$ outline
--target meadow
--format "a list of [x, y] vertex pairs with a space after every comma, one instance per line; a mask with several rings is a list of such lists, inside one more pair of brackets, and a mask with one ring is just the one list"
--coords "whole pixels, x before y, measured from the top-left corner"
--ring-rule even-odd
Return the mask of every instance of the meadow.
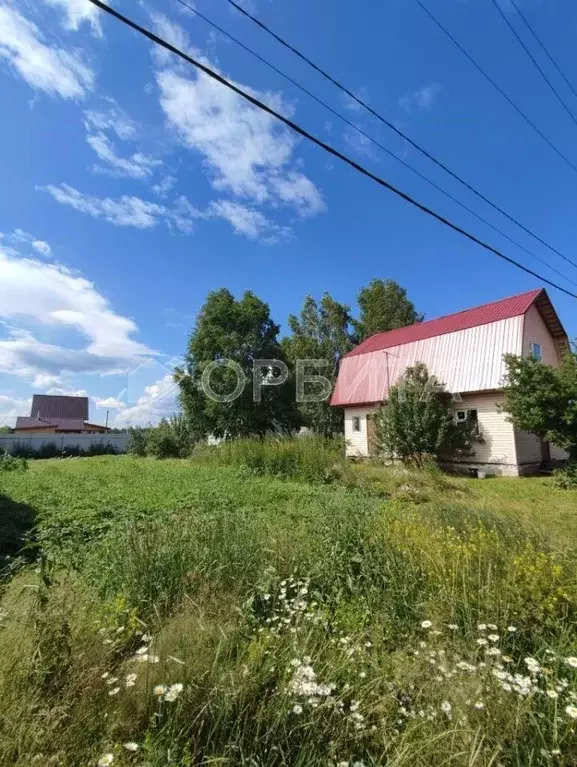
[[19, 557], [7, 556], [0, 594], [0, 765], [72, 767], [206, 765], [368, 767], [577, 765], [577, 491], [556, 489], [548, 478], [475, 480], [447, 477], [432, 469], [415, 473], [400, 466], [345, 465], [330, 443], [303, 442], [296, 452], [281, 442], [265, 456], [255, 443], [200, 452], [191, 459], [159, 460], [118, 456], [31, 461], [28, 470], [0, 473], [0, 555], [13, 554], [23, 529], [34, 525], [33, 543]]

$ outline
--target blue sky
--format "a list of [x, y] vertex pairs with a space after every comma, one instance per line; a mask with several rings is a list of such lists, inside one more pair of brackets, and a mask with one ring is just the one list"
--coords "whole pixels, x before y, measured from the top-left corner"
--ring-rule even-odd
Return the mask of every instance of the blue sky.
[[[298, 310], [307, 292], [319, 297], [326, 289], [338, 300], [354, 304], [358, 290], [374, 276], [398, 280], [428, 319], [539, 286], [539, 281], [496, 259], [291, 133], [207, 78], [103, 14], [85, 0], [0, 0], [0, 82], [3, 109], [0, 124], [0, 233], [0, 423], [12, 423], [16, 414], [27, 414], [32, 392], [87, 393], [91, 398], [91, 419], [102, 422], [108, 409], [112, 424], [145, 423], [175, 409], [169, 370], [186, 346], [187, 333], [208, 291], [225, 285], [238, 295], [250, 288], [270, 304], [274, 318], [285, 328], [287, 315]], [[413, 0], [358, 4], [271, 0], [249, 0], [251, 10], [486, 195], [574, 260], [577, 175], [539, 138], [445, 38]], [[114, 6], [205, 61], [339, 149], [532, 268], [571, 289], [576, 287], [520, 251], [300, 92], [172, 0], [110, 0]], [[577, 129], [547, 89], [489, 0], [424, 1], [542, 130], [577, 165]], [[577, 283], [577, 272], [479, 201], [221, 0], [194, 0], [197, 8], [292, 76], [411, 164]], [[569, 0], [517, 0], [568, 76], [577, 80], [577, 7]], [[571, 337], [577, 336], [574, 300], [551, 289], [549, 293]], [[577, 99], [556, 79], [560, 92], [577, 115]], [[525, 33], [507, 0], [501, 0], [510, 19]]]

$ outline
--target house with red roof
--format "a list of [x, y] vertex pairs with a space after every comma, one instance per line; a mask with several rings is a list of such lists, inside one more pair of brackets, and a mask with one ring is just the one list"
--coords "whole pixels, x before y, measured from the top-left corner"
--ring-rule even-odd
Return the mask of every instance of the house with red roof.
[[105, 433], [109, 431], [107, 427], [88, 422], [89, 412], [89, 402], [87, 397], [56, 395], [44, 395], [34, 394], [32, 401], [30, 416], [18, 416], [13, 432], [21, 434], [52, 433]]
[[568, 458], [563, 450], [539, 439], [533, 434], [515, 429], [499, 407], [503, 400], [502, 387], [505, 374], [504, 354], [532, 355], [548, 364], [559, 365], [563, 354], [570, 348], [567, 335], [545, 290], [540, 289], [399, 329], [376, 334], [366, 339], [343, 358], [330, 405], [344, 407], [347, 454], [352, 457], [370, 456], [374, 431], [373, 414], [386, 399], [389, 390], [402, 376], [406, 368], [422, 362], [453, 395], [456, 421], [474, 420], [478, 423], [484, 441], [475, 446], [475, 455], [452, 466], [463, 470], [475, 468], [493, 474], [517, 475], [537, 472], [542, 464]]

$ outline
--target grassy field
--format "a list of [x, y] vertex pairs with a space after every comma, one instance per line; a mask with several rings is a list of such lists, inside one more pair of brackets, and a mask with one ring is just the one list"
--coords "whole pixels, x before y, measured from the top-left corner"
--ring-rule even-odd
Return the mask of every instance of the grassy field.
[[105, 457], [34, 461], [27, 472], [0, 473], [0, 545], [16, 538], [27, 525], [36, 524], [36, 560], [14, 569], [0, 589], [0, 765], [77, 767], [114, 764], [156, 767], [206, 765], [365, 767], [572, 765], [577, 764], [577, 492], [556, 490], [546, 478], [470, 480], [369, 465], [334, 468], [329, 454], [304, 476], [299, 461], [282, 446], [268, 463], [247, 447], [246, 458], [211, 451], [191, 461]]

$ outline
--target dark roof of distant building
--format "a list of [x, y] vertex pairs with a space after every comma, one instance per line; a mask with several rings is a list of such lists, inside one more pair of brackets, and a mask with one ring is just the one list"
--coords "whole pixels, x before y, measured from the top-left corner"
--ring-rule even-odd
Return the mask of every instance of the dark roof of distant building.
[[46, 395], [34, 394], [33, 396], [30, 416], [33, 418], [47, 419], [45, 418], [68, 419], [79, 419], [83, 422], [88, 419], [89, 413], [89, 404], [88, 397], [57, 395]]

